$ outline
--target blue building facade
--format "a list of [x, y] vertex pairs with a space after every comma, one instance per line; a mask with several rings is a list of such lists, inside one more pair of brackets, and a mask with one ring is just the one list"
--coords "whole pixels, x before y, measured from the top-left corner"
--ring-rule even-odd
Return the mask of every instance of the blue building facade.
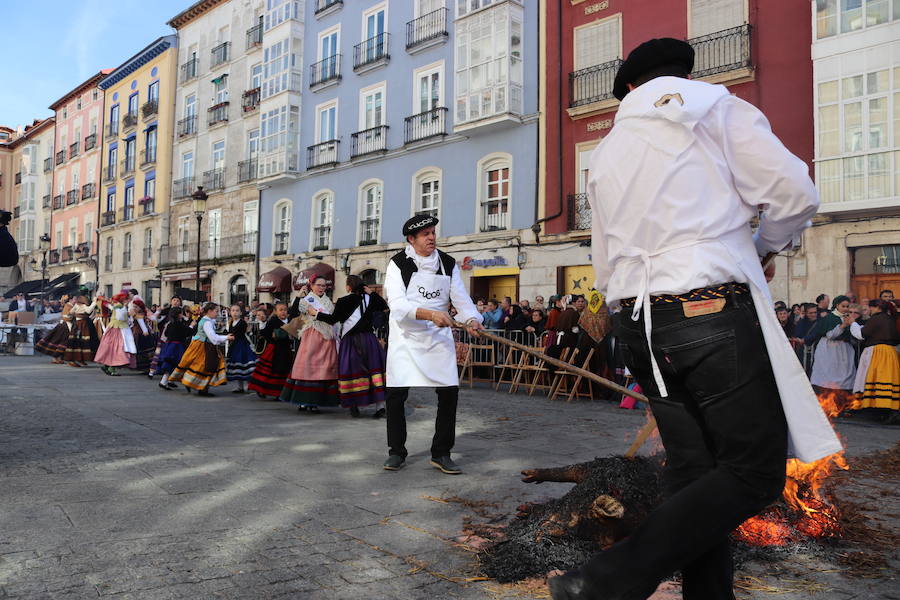
[[308, 0], [303, 17], [303, 55], [303, 86], [299, 120], [299, 164], [296, 170], [261, 179], [260, 250], [263, 267], [286, 266], [295, 274], [320, 261], [337, 268], [339, 286], [342, 274], [360, 274], [371, 283], [380, 283], [389, 258], [404, 244], [400, 227], [412, 214], [429, 213], [440, 217], [439, 245], [474, 264], [490, 264], [507, 283], [516, 275], [516, 246], [521, 243], [518, 233], [531, 227], [536, 215], [538, 132], [538, 3], [513, 0]]

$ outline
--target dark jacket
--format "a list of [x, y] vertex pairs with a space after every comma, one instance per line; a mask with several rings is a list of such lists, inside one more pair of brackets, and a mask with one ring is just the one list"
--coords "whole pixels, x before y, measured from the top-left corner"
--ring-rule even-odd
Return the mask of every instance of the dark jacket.
[[[364, 295], [353, 293], [341, 298], [336, 302], [333, 314], [319, 313], [316, 318], [320, 321], [333, 325], [337, 323], [344, 323], [359, 309]], [[346, 337], [352, 333], [374, 332], [373, 319], [376, 314], [388, 309], [386, 301], [377, 294], [365, 294], [367, 301], [367, 306], [360, 319], [351, 329], [342, 332], [342, 336]]]
[[883, 344], [894, 346], [900, 342], [897, 330], [895, 317], [885, 313], [879, 313], [871, 317], [862, 328], [862, 333], [864, 340], [864, 347], [868, 347]]

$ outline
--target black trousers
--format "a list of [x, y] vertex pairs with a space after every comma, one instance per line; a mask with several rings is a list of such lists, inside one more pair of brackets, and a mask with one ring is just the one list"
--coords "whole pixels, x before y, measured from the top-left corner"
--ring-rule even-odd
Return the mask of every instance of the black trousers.
[[653, 307], [652, 346], [669, 394], [661, 399], [651, 369], [643, 319], [632, 321], [630, 309], [614, 317], [614, 332], [621, 343], [625, 362], [649, 398], [666, 452], [668, 498], [627, 539], [592, 558], [581, 570], [606, 599], [643, 600], [652, 594], [661, 580], [681, 570], [684, 600], [733, 600], [733, 568], [728, 535], [746, 519], [758, 513], [781, 494], [784, 485], [787, 444], [787, 425], [757, 317], [750, 296], [731, 296], [721, 313], [685, 318], [681, 304]]
[[[449, 456], [455, 442], [455, 435], [456, 413], [458, 398], [458, 386], [434, 388], [438, 399], [438, 406], [435, 427], [435, 433], [432, 441], [431, 454], [433, 458]], [[405, 404], [410, 389], [406, 387], [388, 387], [386, 397], [386, 415], [387, 437], [389, 448], [389, 454], [406, 457], [408, 453], [405, 446], [407, 437], [405, 413]]]

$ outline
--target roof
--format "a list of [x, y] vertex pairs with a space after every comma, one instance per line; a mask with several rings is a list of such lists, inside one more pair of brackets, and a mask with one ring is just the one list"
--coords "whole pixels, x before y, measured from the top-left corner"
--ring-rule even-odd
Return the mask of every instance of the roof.
[[60, 98], [48, 107], [52, 110], [56, 110], [64, 104], [68, 102], [73, 98], [89, 88], [95, 87], [100, 79], [112, 72], [112, 69], [104, 69], [93, 75]]
[[198, 0], [198, 1], [168, 21], [167, 24], [175, 29], [179, 29], [183, 27], [216, 7], [229, 1], [230, 0]]
[[99, 82], [98, 86], [104, 90], [108, 89], [170, 48], [177, 48], [177, 36], [173, 34], [158, 38], [114, 70]]
[[41, 132], [55, 125], [55, 117], [49, 117], [42, 120], [35, 119], [32, 124], [25, 127], [23, 134], [13, 139], [8, 141], [9, 147], [13, 148], [17, 147]]

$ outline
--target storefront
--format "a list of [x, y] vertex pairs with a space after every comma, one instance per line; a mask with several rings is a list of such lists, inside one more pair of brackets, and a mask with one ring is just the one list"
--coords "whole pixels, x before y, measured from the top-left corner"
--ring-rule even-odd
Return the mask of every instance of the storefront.
[[462, 273], [468, 272], [471, 278], [469, 287], [471, 295], [475, 298], [502, 300], [505, 296], [517, 301], [519, 293], [519, 281], [520, 271], [518, 267], [508, 266], [508, 260], [504, 257], [499, 255], [489, 258], [481, 258], [466, 256], [458, 263]]
[[853, 268], [851, 288], [859, 299], [874, 299], [878, 297], [881, 290], [890, 289], [895, 292], [895, 297], [900, 295], [900, 245], [889, 245], [887, 246], [873, 246], [853, 248], [852, 253]]
[[293, 285], [293, 290], [300, 290], [304, 285], [308, 286], [315, 277], [325, 277], [327, 288], [327, 293], [331, 295], [335, 286], [335, 268], [325, 263], [320, 262], [308, 268], [301, 271], [295, 279]]
[[284, 301], [285, 302], [289, 301], [292, 290], [292, 274], [288, 269], [279, 266], [261, 275], [257, 285], [256, 291], [260, 296], [260, 300], [264, 302]]
[[196, 303], [204, 302], [208, 300], [210, 288], [210, 280], [211, 274], [208, 269], [200, 269], [200, 293], [197, 292], [197, 273], [195, 269], [194, 270], [163, 274], [162, 282], [168, 286], [166, 293], [161, 298], [153, 301], [166, 302], [174, 295], [178, 295], [185, 301]]
[[557, 293], [561, 295], [587, 295], [593, 286], [595, 277], [592, 264], [584, 265], [564, 266], [558, 268], [557, 287]]

